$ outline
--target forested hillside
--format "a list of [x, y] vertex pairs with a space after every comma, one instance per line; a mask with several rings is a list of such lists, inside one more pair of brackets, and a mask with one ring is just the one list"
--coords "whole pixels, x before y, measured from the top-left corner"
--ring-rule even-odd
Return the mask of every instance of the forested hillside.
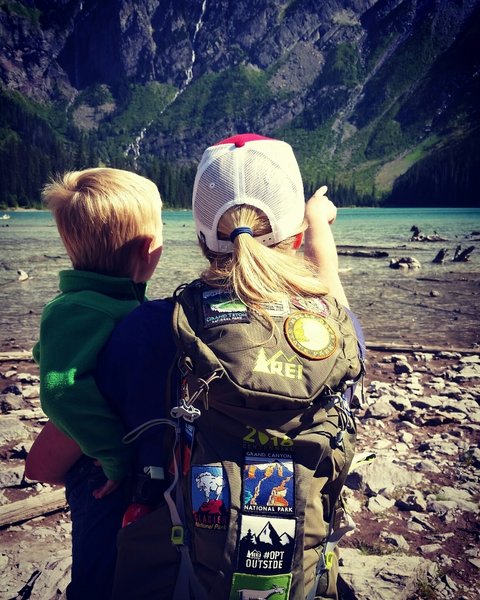
[[253, 131], [290, 141], [299, 159], [307, 193], [326, 182], [338, 205], [391, 204], [417, 206], [477, 206], [480, 86], [480, 0], [329, 0], [262, 0], [253, 4], [243, 0], [138, 0], [99, 1], [93, 0], [0, 0], [0, 207], [35, 206], [40, 202], [39, 190], [52, 173], [101, 164], [135, 170], [156, 180], [168, 206], [189, 206], [195, 165], [206, 146], [236, 132]]

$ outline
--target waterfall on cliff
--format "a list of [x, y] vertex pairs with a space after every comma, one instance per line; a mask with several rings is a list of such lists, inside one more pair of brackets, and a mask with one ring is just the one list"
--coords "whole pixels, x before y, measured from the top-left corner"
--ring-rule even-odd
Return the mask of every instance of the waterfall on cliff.
[[[166, 109], [182, 94], [191, 82], [193, 78], [193, 69], [196, 59], [195, 46], [197, 36], [203, 24], [203, 18], [206, 10], [207, 0], [202, 0], [201, 11], [198, 21], [196, 23], [194, 33], [191, 42], [192, 49], [191, 56], [191, 61], [189, 66], [185, 72], [186, 77], [184, 82], [182, 85], [172, 98], [157, 115], [161, 116]], [[146, 132], [151, 124], [150, 121], [140, 132], [132, 142], [128, 146], [124, 154], [126, 156], [133, 155], [135, 167], [140, 154], [141, 148], [141, 144], [145, 136]]]

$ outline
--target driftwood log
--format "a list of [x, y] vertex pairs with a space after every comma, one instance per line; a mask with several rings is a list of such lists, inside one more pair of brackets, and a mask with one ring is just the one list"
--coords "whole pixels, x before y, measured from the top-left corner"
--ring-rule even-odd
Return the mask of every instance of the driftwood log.
[[365, 258], [385, 258], [389, 256], [388, 252], [376, 250], [372, 251], [352, 250], [338, 250], [338, 255], [358, 257]]
[[457, 246], [452, 260], [455, 262], [465, 262], [469, 260], [471, 254], [475, 248], [476, 247], [472, 245], [463, 250], [461, 250], [461, 246]]
[[448, 249], [446, 248], [442, 248], [437, 254], [433, 260], [432, 259], [432, 263], [438, 264], [442, 264], [444, 262], [445, 258], [448, 253]]
[[32, 354], [31, 350], [23, 350], [19, 351], [0, 352], [0, 362], [13, 361], [24, 361], [33, 360]]
[[425, 352], [429, 353], [452, 352], [464, 355], [473, 355], [480, 354], [480, 348], [472, 349], [474, 348], [465, 348], [433, 346], [421, 344], [404, 344], [396, 342], [392, 342], [366, 341], [366, 348], [372, 350], [391, 352]]
[[16, 501], [6, 505], [0, 506], [0, 527], [24, 521], [65, 508], [67, 505], [64, 488], [40, 494]]

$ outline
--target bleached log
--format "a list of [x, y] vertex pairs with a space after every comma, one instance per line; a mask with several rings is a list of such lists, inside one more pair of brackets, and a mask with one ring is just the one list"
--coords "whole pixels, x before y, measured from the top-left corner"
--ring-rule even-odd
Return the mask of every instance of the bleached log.
[[407, 352], [425, 352], [429, 353], [450, 352], [454, 352], [460, 354], [480, 354], [480, 348], [475, 349], [469, 348], [463, 348], [439, 346], [433, 346], [421, 344], [405, 344], [394, 342], [389, 342], [367, 341], [366, 344], [367, 349], [380, 351]]
[[374, 258], [376, 259], [381, 258], [385, 258], [389, 256], [389, 253], [385, 251], [375, 250], [368, 251], [362, 250], [338, 250], [338, 255], [346, 256], [350, 256], [364, 258]]
[[33, 360], [32, 354], [31, 350], [19, 350], [21, 351], [0, 352], [0, 362], [11, 361], [16, 361]]
[[0, 506], [0, 527], [17, 523], [24, 521], [65, 508], [67, 504], [65, 497], [65, 491], [61, 489], [56, 490], [19, 500], [6, 505]]

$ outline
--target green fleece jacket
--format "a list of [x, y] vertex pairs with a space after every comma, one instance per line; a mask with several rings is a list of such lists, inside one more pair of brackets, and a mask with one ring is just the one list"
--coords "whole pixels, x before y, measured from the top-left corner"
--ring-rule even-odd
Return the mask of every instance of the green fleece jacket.
[[129, 472], [131, 457], [130, 449], [121, 442], [126, 430], [121, 421], [108, 405], [98, 390], [94, 377], [99, 352], [120, 320], [144, 301], [146, 284], [135, 284], [131, 279], [107, 276], [85, 271], [69, 270], [60, 272], [60, 294], [45, 306], [41, 319], [39, 340], [33, 350], [34, 358], [40, 367], [40, 394], [42, 409], [57, 427], [78, 443], [84, 454], [99, 460], [108, 479], [119, 480]]

